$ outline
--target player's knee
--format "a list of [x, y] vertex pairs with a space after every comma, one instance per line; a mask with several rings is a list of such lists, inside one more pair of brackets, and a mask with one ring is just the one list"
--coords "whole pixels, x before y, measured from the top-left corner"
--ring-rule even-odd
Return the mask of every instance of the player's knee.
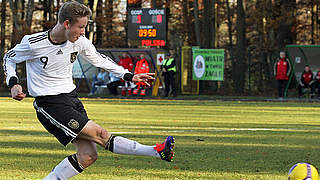
[[97, 130], [99, 131], [97, 133], [98, 137], [100, 137], [102, 139], [107, 139], [108, 137], [108, 133], [105, 129], [101, 128]]
[[98, 156], [97, 152], [90, 152], [92, 153], [88, 153], [78, 154], [79, 162], [84, 168], [86, 168], [92, 164], [97, 160]]

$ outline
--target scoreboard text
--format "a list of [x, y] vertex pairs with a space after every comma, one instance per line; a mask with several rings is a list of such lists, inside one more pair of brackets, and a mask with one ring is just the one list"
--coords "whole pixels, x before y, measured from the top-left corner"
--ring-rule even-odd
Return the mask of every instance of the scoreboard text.
[[166, 21], [166, 13], [165, 9], [160, 9], [145, 8], [141, 9], [129, 9], [128, 14], [128, 38], [129, 40], [140, 41], [140, 45], [145, 46], [165, 46], [166, 42], [166, 32], [167, 28]]

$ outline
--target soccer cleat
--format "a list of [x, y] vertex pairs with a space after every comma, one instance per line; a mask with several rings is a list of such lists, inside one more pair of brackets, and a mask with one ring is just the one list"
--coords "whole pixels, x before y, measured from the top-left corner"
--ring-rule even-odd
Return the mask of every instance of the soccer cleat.
[[175, 138], [174, 140], [173, 136], [168, 136], [165, 141], [161, 144], [156, 144], [156, 148], [155, 146], [154, 148], [159, 154], [162, 160], [165, 160], [169, 162], [174, 161], [172, 160], [174, 156], [174, 148]]

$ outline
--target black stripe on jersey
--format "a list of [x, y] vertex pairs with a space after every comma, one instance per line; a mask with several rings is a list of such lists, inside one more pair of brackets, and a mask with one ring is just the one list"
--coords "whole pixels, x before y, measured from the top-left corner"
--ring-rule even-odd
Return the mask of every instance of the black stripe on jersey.
[[41, 41], [48, 38], [46, 37], [48, 36], [44, 37], [31, 41], [29, 41], [30, 43], [31, 44]]
[[16, 55], [15, 51], [11, 50], [10, 50], [5, 54], [4, 59], [3, 67], [4, 73], [6, 76], [7, 74], [7, 70], [6, 63], [8, 58], [13, 57]]
[[3, 66], [4, 74], [7, 75], [7, 70], [6, 63], [8, 58], [13, 57], [16, 55], [15, 51], [14, 50], [10, 50], [5, 54], [4, 59], [4, 61]]
[[28, 39], [30, 44], [38, 42], [43, 40], [47, 38], [48, 37], [48, 33], [46, 31], [44, 34], [34, 37], [32, 37]]
[[117, 65], [118, 65], [113, 59], [106, 55], [101, 53], [97, 52], [101, 57]]
[[42, 37], [47, 36], [47, 32], [44, 33], [34, 37], [31, 37], [28, 39], [29, 41], [37, 39]]
[[6, 63], [6, 58], [4, 58], [3, 68], [4, 72], [4, 75], [7, 76], [7, 72]]
[[44, 37], [46, 37], [46, 34], [42, 34], [44, 35], [35, 36], [37, 37], [32, 37], [28, 39], [29, 41], [30, 42], [35, 41]]
[[13, 50], [11, 50], [6, 53], [6, 58], [13, 57], [16, 55], [15, 51]]

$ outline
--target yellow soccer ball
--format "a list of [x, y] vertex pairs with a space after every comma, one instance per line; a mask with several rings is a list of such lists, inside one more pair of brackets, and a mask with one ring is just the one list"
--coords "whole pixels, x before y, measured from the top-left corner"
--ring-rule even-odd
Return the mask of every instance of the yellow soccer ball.
[[316, 168], [310, 164], [306, 163], [298, 163], [291, 167], [291, 170], [290, 168], [289, 173], [288, 180], [319, 180], [318, 177], [318, 172]]

